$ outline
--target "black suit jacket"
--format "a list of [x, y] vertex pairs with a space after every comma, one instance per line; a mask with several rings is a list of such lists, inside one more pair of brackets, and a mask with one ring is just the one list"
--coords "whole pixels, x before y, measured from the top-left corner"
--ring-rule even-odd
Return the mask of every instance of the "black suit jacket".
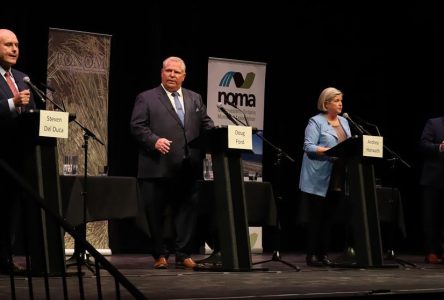
[[[8, 102], [8, 99], [13, 97], [13, 94], [3, 76], [0, 76], [0, 141], [2, 146], [0, 148], [0, 157], [13, 164], [16, 162], [15, 156], [20, 156], [20, 141], [22, 137], [18, 127], [18, 116], [17, 112], [11, 112]], [[19, 91], [21, 91], [29, 88], [27, 86], [22, 79], [28, 75], [15, 69], [11, 69], [15, 81]], [[36, 107], [32, 93], [31, 95], [29, 105], [27, 105], [22, 113], [36, 108]]]
[[[131, 132], [139, 146], [138, 178], [150, 178], [173, 177], [179, 175], [183, 169], [184, 162], [193, 169], [197, 173], [201, 168], [202, 154], [200, 149], [189, 147], [188, 143], [199, 137], [205, 131], [214, 127], [214, 123], [207, 114], [206, 108], [199, 94], [187, 89], [182, 88], [185, 113], [185, 123], [183, 127], [175, 110], [162, 86], [157, 87], [139, 94], [136, 99], [131, 119]], [[165, 138], [172, 141], [170, 151], [167, 155], [163, 155], [155, 149], [155, 143], [160, 138]]]
[[420, 142], [420, 147], [424, 157], [424, 161], [420, 184], [427, 186], [432, 186], [439, 189], [444, 189], [444, 152], [439, 152], [439, 146], [444, 139], [444, 116], [439, 118], [434, 118], [427, 121], [422, 134]]
[[[8, 103], [8, 99], [13, 97], [13, 94], [3, 76], [0, 76], [0, 120], [11, 119], [17, 117], [17, 113], [11, 113]], [[11, 69], [12, 74], [20, 92], [21, 91], [29, 88], [24, 82], [23, 78], [27, 76], [26, 74], [15, 69]], [[29, 105], [24, 108], [24, 112], [25, 111], [35, 108], [35, 103], [32, 94], [31, 95], [30, 101]]]

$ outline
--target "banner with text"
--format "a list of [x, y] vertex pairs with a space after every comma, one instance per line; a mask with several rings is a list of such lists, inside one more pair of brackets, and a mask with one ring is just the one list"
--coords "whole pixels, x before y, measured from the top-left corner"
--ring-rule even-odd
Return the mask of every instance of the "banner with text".
[[[69, 123], [69, 134], [67, 139], [58, 139], [58, 150], [59, 172], [63, 173], [64, 156], [77, 156], [79, 163], [78, 169], [79, 175], [84, 174], [84, 152], [86, 144], [88, 164], [87, 175], [96, 175], [107, 163], [108, 119], [108, 92], [110, 57], [111, 36], [101, 34], [75, 31], [53, 28], [49, 28], [47, 78], [48, 96], [61, 107], [64, 107], [67, 112], [75, 114], [77, 123], [73, 122]], [[102, 239], [95, 241], [91, 241], [97, 248], [108, 247], [107, 234], [102, 234], [95, 229], [94, 239]], [[84, 132], [79, 123], [97, 137], [103, 144], [99, 143], [96, 139], [85, 137]], [[47, 109], [53, 109], [53, 105], [47, 102]], [[106, 231], [106, 227], [100, 230]]]
[[[221, 111], [224, 110], [235, 117], [240, 125], [244, 124], [253, 127], [260, 135], [263, 129], [264, 119], [264, 105], [265, 85], [266, 63], [254, 62], [210, 57], [208, 64], [208, 83], [207, 106], [209, 116], [213, 119], [216, 125], [233, 125], [233, 122]], [[244, 178], [257, 179], [262, 179], [262, 150], [263, 146], [262, 139], [253, 133], [253, 154], [243, 154]]]

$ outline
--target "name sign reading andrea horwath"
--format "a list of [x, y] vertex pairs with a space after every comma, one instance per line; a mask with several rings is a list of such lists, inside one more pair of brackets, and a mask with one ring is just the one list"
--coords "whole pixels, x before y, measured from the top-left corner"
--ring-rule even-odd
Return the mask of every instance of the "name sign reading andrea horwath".
[[252, 140], [252, 127], [248, 126], [240, 126], [228, 125], [228, 148], [233, 149], [244, 149], [251, 150], [253, 149]]
[[368, 157], [375, 157], [382, 158], [383, 156], [383, 137], [381, 136], [373, 136], [363, 135], [363, 156]]
[[39, 136], [51, 137], [60, 138], [68, 138], [68, 131], [69, 113], [67, 112], [52, 111], [44, 110], [40, 110]]

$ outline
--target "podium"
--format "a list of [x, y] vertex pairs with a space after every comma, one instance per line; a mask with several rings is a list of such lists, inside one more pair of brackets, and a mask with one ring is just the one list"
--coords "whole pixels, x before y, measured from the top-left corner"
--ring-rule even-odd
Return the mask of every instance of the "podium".
[[384, 267], [382, 246], [379, 220], [374, 168], [373, 163], [375, 158], [363, 157], [363, 136], [355, 136], [348, 139], [325, 152], [327, 156], [345, 159], [347, 171], [347, 180], [349, 191], [350, 202], [352, 206], [352, 221], [354, 245], [357, 260], [353, 263], [355, 267]]
[[[21, 136], [22, 152], [23, 163], [24, 169], [23, 174], [24, 178], [39, 195], [44, 201], [45, 206], [55, 213], [62, 217], [61, 194], [58, 170], [56, 144], [56, 138], [39, 137], [39, 126], [40, 110], [31, 110], [19, 115], [18, 125]], [[28, 232], [28, 249], [31, 261], [31, 273], [36, 276], [47, 274], [51, 276], [57, 276], [65, 273], [64, 253], [63, 232], [60, 225], [40, 207], [34, 199], [30, 199], [24, 203], [25, 207], [27, 221], [23, 223], [28, 225], [24, 230]]]
[[213, 162], [214, 182], [214, 215], [216, 219], [218, 240], [220, 246], [221, 256], [221, 266], [218, 270], [225, 271], [252, 271], [252, 266], [246, 206], [245, 188], [243, 178], [241, 153], [246, 150], [228, 149], [228, 129], [225, 127], [216, 127], [210, 131], [204, 136], [190, 143], [191, 148], [197, 145], [204, 148], [211, 153]]

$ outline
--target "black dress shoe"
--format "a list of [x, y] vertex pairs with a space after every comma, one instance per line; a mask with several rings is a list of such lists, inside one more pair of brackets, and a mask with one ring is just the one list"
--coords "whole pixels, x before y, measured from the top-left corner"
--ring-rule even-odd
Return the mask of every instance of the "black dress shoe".
[[320, 257], [319, 258], [319, 259], [322, 263], [324, 266], [332, 266], [334, 263], [328, 258], [329, 257], [325, 255]]
[[324, 266], [324, 264], [322, 260], [321, 259], [320, 261], [316, 255], [307, 255], [306, 258], [306, 264], [309, 266], [319, 267]]

